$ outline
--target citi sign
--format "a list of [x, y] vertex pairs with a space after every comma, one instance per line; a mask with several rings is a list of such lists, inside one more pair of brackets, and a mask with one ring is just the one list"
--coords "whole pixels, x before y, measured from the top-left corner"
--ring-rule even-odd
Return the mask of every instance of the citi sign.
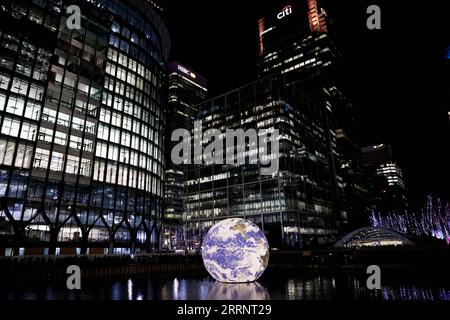
[[292, 7], [293, 6], [289, 5], [284, 8], [283, 9], [282, 11], [277, 14], [277, 18], [280, 20], [293, 13]]

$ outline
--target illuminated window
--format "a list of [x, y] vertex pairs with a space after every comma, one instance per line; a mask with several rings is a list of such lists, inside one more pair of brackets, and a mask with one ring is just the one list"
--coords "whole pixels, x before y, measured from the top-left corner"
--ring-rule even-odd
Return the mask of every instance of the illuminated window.
[[69, 155], [67, 156], [66, 173], [76, 175], [78, 172], [78, 168], [79, 158], [71, 155]]
[[21, 168], [29, 169], [31, 165], [33, 147], [29, 145], [19, 144], [15, 161], [15, 166]]
[[28, 101], [26, 106], [25, 111], [24, 117], [34, 120], [39, 120], [39, 118], [41, 110], [41, 105], [37, 103], [29, 101]]
[[57, 123], [59, 125], [67, 127], [70, 125], [70, 116], [68, 114], [62, 113], [60, 112], [58, 116]]
[[6, 102], [6, 95], [1, 93], [0, 94], [0, 111], [4, 110], [4, 109]]
[[22, 125], [22, 129], [20, 133], [20, 138], [32, 141], [35, 141], [37, 129], [37, 126], [32, 124], [28, 122], [24, 122]]
[[82, 138], [77, 136], [71, 135], [70, 138], [69, 143], [69, 147], [74, 149], [81, 150], [82, 146]]
[[67, 143], [67, 134], [57, 131], [55, 132], [55, 136], [54, 143], [56, 144], [65, 146]]
[[7, 117], [5, 117], [1, 131], [1, 133], [7, 135], [15, 137], [18, 137], [19, 133], [20, 122], [17, 120]]
[[54, 152], [53, 152], [51, 157], [50, 166], [50, 170], [56, 172], [62, 172], [63, 170], [64, 160], [64, 156], [62, 153]]
[[14, 96], [10, 96], [10, 97], [7, 104], [6, 111], [6, 112], [17, 115], [22, 116], [24, 108], [25, 103], [25, 99], [22, 97]]
[[13, 83], [10, 91], [21, 95], [26, 95], [28, 88], [28, 82], [18, 78], [14, 78]]
[[47, 169], [49, 161], [49, 159], [50, 151], [48, 150], [37, 148], [35, 154], [33, 165], [33, 167], [43, 169]]

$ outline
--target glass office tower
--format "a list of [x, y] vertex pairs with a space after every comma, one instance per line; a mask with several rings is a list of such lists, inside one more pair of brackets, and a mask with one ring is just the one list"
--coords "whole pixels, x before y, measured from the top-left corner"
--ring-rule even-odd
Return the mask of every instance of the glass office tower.
[[335, 207], [335, 167], [333, 149], [333, 132], [330, 128], [327, 110], [306, 97], [300, 87], [293, 85], [284, 78], [276, 76], [263, 79], [200, 104], [198, 120], [202, 120], [203, 132], [214, 127], [224, 133], [226, 129], [278, 129], [280, 134], [279, 145], [279, 169], [272, 175], [261, 175], [261, 164], [250, 164], [248, 160], [245, 165], [206, 165], [190, 165], [187, 173], [186, 182], [186, 220], [189, 243], [191, 247], [199, 246], [208, 229], [215, 223], [228, 217], [242, 217], [257, 223], [265, 232], [271, 247], [303, 248], [334, 241], [336, 237], [338, 216]]
[[[165, 64], [170, 48], [169, 34], [160, 16], [160, 9], [149, 1], [139, 0], [122, 1], [116, 0], [76, 1], [21, 0], [4, 2], [0, 7], [0, 125], [0, 254], [51, 254], [145, 252], [157, 246], [161, 229], [164, 151], [163, 142], [163, 93], [165, 74]], [[67, 8], [71, 5], [79, 5], [82, 16], [80, 29], [69, 29], [67, 25]]]
[[198, 104], [206, 99], [207, 93], [207, 80], [202, 76], [177, 62], [171, 62], [168, 66], [169, 75], [168, 86], [168, 101], [166, 111], [166, 157], [164, 203], [164, 236], [163, 247], [170, 249], [180, 249], [185, 247], [184, 212], [184, 194], [185, 166], [181, 165], [174, 165], [171, 160], [171, 153], [172, 149], [176, 143], [171, 141], [171, 136], [173, 131], [179, 129], [191, 129], [192, 124], [198, 113]]
[[391, 145], [387, 144], [379, 144], [362, 148], [362, 157], [366, 178], [370, 187], [370, 204], [371, 208], [379, 213], [384, 214], [395, 212], [403, 213], [407, 206], [407, 190], [403, 176], [403, 172], [394, 156]]
[[367, 188], [364, 183], [361, 162], [361, 155], [355, 130], [356, 124], [354, 109], [346, 95], [346, 73], [332, 24], [325, 10], [321, 8], [318, 0], [297, 0], [288, 2], [281, 0], [279, 5], [268, 12], [258, 21], [259, 39], [259, 49], [258, 70], [261, 77], [273, 74], [281, 74], [294, 83], [299, 83], [308, 96], [328, 109], [330, 114], [330, 121], [335, 130], [336, 142], [336, 150], [338, 158], [336, 181], [339, 191], [337, 197], [341, 209], [348, 218], [344, 221], [345, 229], [351, 229], [365, 225], [368, 214], [366, 208]]

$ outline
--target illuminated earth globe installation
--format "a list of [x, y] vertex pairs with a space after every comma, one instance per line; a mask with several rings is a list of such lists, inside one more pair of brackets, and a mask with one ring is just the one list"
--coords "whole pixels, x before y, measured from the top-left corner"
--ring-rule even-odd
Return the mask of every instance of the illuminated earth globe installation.
[[214, 279], [221, 282], [232, 283], [251, 282], [257, 280], [263, 273], [268, 265], [269, 257], [269, 246], [266, 238], [263, 232], [258, 226], [247, 220], [239, 218], [231, 218], [220, 222], [214, 225], [208, 232], [202, 244], [202, 254], [203, 262], [207, 270]]

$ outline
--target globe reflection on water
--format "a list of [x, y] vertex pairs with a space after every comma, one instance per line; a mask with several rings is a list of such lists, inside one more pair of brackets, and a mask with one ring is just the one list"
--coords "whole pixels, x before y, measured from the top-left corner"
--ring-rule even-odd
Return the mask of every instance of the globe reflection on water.
[[247, 283], [227, 283], [215, 282], [210, 288], [207, 296], [207, 300], [269, 300], [270, 296], [268, 292], [262, 285], [257, 282]]

